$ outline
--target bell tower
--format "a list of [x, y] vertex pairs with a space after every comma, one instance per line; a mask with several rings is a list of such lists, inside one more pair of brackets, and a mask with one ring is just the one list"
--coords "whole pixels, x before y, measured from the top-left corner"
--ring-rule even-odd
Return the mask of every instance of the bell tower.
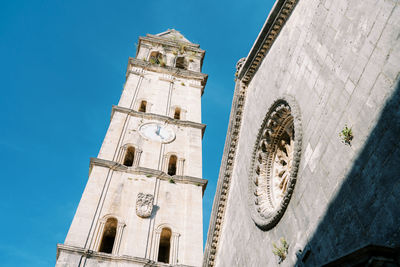
[[208, 180], [202, 179], [202, 137], [206, 126], [201, 123], [201, 98], [208, 76], [201, 71], [205, 51], [189, 41], [176, 30], [169, 30], [162, 33], [139, 38], [135, 59], [129, 58], [124, 88], [119, 103], [112, 107], [110, 124], [97, 158], [91, 158], [88, 181], [64, 243], [57, 246], [57, 266], [164, 266], [163, 264], [190, 266], [200, 266], [202, 259], [202, 196]]

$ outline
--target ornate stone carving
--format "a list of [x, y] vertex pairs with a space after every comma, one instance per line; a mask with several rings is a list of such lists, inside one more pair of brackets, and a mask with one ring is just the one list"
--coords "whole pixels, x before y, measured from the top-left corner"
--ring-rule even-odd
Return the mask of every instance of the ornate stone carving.
[[267, 114], [261, 126], [256, 142], [253, 154], [252, 163], [249, 178], [249, 198], [252, 217], [255, 223], [263, 230], [269, 230], [277, 224], [287, 207], [295, 185], [298, 167], [300, 161], [301, 143], [301, 134], [302, 136], [300, 114], [297, 105], [293, 97], [288, 96], [274, 102]]
[[152, 194], [149, 194], [139, 193], [137, 197], [136, 206], [136, 212], [137, 216], [144, 218], [147, 218], [151, 215], [153, 207], [153, 200], [154, 198]]
[[236, 70], [239, 71], [241, 67], [242, 67], [244, 62], [245, 62], [246, 58], [243, 58], [239, 59], [239, 60], [236, 65]]
[[[262, 60], [269, 51], [277, 36], [277, 32], [272, 31], [273, 28], [281, 29], [292, 12], [298, 0], [276, 0], [279, 5], [275, 5], [273, 10], [279, 10], [276, 14], [272, 13], [267, 20], [270, 24], [266, 23], [262, 31], [268, 32], [259, 45], [255, 44], [247, 58], [253, 62], [248, 67], [244, 66], [245, 69], [241, 72], [243, 75], [237, 72], [238, 76], [236, 78], [243, 81], [242, 88], [236, 91], [234, 97], [239, 97], [237, 98], [231, 119], [238, 118], [242, 118], [243, 110], [243, 105], [248, 85]], [[231, 177], [231, 171], [232, 165], [227, 162], [229, 159], [234, 157], [240, 131], [234, 131], [231, 129], [228, 133], [228, 138], [232, 141], [224, 147], [228, 152], [224, 153], [224, 159], [225, 165], [222, 166], [220, 174], [210, 222], [210, 227], [204, 254], [203, 266], [214, 266], [216, 258], [216, 252], [218, 247], [220, 235], [220, 231], [225, 213], [225, 208], [218, 208], [219, 203], [225, 203], [229, 192]], [[222, 185], [226, 185], [228, 189], [222, 190]], [[232, 119], [229, 127], [233, 126], [234, 122]], [[295, 131], [301, 133], [296, 128]], [[253, 54], [252, 51], [258, 51]], [[240, 121], [236, 121], [240, 125]], [[257, 40], [261, 40], [259, 37]]]

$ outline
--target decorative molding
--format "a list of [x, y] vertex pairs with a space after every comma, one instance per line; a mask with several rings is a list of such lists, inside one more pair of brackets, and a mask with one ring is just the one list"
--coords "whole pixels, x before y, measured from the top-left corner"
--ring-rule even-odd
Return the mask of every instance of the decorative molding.
[[274, 102], [268, 111], [263, 121], [258, 134], [254, 148], [252, 158], [252, 162], [249, 175], [249, 189], [248, 198], [251, 216], [256, 225], [263, 230], [269, 230], [277, 224], [283, 215], [288, 205], [296, 183], [298, 168], [301, 156], [302, 140], [301, 114], [298, 105], [293, 96], [284, 96]]
[[57, 244], [57, 260], [59, 257], [61, 252], [72, 254], [77, 254], [83, 256], [87, 258], [91, 258], [95, 260], [105, 261], [122, 262], [133, 263], [137, 263], [146, 267], [164, 267], [168, 266], [183, 267], [195, 267], [193, 266], [179, 264], [171, 265], [159, 262], [154, 261], [149, 259], [138, 257], [123, 255], [116, 255], [104, 253], [86, 249], [80, 247], [62, 244]]
[[235, 77], [237, 77], [239, 72], [240, 72], [241, 69], [243, 65], [246, 60], [246, 58], [242, 58], [237, 62], [236, 67]]
[[204, 124], [190, 121], [182, 120], [175, 119], [168, 116], [151, 113], [148, 113], [136, 111], [132, 109], [114, 105], [112, 107], [111, 118], [112, 118], [115, 112], [119, 112], [123, 113], [128, 114], [135, 117], [151, 120], [156, 120], [179, 126], [190, 127], [197, 128], [202, 130], [202, 135], [203, 137], [206, 127], [206, 125]]
[[234, 158], [235, 158], [242, 118], [242, 112], [245, 99], [246, 87], [241, 82], [236, 83], [234, 96], [233, 98], [231, 112], [226, 140], [219, 175], [218, 182], [211, 215], [203, 262], [203, 266], [214, 266], [216, 253], [218, 247], [220, 234], [222, 227], [229, 190]]
[[137, 195], [136, 206], [136, 215], [142, 218], [146, 218], [150, 217], [151, 214], [153, 209], [153, 203], [154, 197], [152, 194], [148, 194], [140, 193]]
[[139, 37], [139, 42], [144, 41], [148, 41], [149, 43], [156, 44], [160, 44], [168, 46], [172, 46], [178, 48], [180, 44], [183, 44], [188, 50], [197, 52], [201, 53], [205, 53], [205, 51], [199, 48], [200, 46], [201, 45], [189, 42], [175, 40], [163, 37], [159, 37], [155, 35], [149, 34], [148, 34], [144, 37]]
[[279, 34], [285, 23], [288, 19], [292, 12], [295, 6], [299, 0], [277, 0], [270, 13], [261, 31], [249, 53], [243, 65], [241, 70], [238, 74], [238, 79], [239, 79], [246, 84], [250, 82], [265, 57]]
[[[198, 80], [201, 82], [202, 90], [203, 95], [204, 87], [208, 79], [208, 75], [203, 73], [174, 67], [170, 66], [164, 66], [162, 67], [156, 64], [153, 64], [147, 61], [142, 60], [135, 58], [130, 57], [128, 62], [128, 66], [126, 76], [127, 78], [129, 73], [133, 73], [137, 75], [142, 75], [148, 70], [160, 73], [168, 74], [177, 77]], [[138, 67], [144, 70], [142, 71], [137, 71]]]
[[[152, 169], [141, 167], [127, 167], [117, 162], [96, 158], [90, 158], [89, 176], [93, 166], [97, 166], [109, 168], [113, 170], [118, 171], [134, 174], [149, 176], [148, 178], [156, 177], [161, 180], [169, 181], [171, 178], [171, 176], [164, 172], [159, 170]], [[177, 183], [191, 184], [203, 187], [202, 188], [204, 194], [208, 181], [204, 179], [196, 177], [181, 175], [172, 176], [173, 180]]]
[[245, 98], [248, 85], [265, 56], [278, 35], [281, 29], [291, 14], [298, 0], [277, 0], [268, 17], [254, 45], [243, 63], [239, 61], [237, 66], [241, 68], [237, 76], [238, 80], [236, 83], [232, 105], [230, 119], [218, 181], [217, 187], [212, 210], [203, 261], [203, 267], [214, 266], [216, 259], [220, 235], [222, 228], [230, 185], [233, 163], [235, 157], [238, 139], [240, 132], [241, 123]]

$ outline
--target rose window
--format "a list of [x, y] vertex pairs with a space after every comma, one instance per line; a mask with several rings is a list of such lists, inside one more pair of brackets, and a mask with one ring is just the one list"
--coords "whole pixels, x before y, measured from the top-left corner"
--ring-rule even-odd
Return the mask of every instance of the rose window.
[[299, 114], [297, 106], [292, 98], [277, 100], [270, 109], [262, 125], [258, 135], [253, 155], [253, 159], [250, 178], [250, 206], [253, 219], [260, 228], [267, 230], [275, 226], [285, 211], [294, 188], [300, 156], [301, 144], [301, 128]]

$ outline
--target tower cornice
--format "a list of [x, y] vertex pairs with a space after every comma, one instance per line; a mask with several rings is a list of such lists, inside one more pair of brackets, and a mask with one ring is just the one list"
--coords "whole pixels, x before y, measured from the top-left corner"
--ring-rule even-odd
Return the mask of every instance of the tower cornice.
[[164, 66], [162, 67], [156, 64], [153, 64], [147, 61], [134, 58], [130, 57], [128, 62], [128, 66], [126, 74], [127, 78], [129, 73], [133, 73], [137, 74], [136, 72], [132, 71], [132, 67], [138, 67], [143, 69], [161, 73], [169, 74], [176, 77], [179, 77], [191, 79], [195, 79], [200, 81], [202, 86], [203, 86], [202, 91], [203, 94], [204, 87], [207, 81], [209, 75], [199, 72], [192, 71], [169, 66]]
[[148, 113], [136, 111], [132, 109], [115, 105], [113, 105], [112, 108], [111, 118], [112, 118], [115, 112], [119, 112], [123, 113], [128, 114], [135, 117], [151, 120], [157, 120], [161, 121], [166, 122], [170, 124], [181, 126], [197, 128], [202, 130], [202, 136], [203, 136], [206, 128], [206, 124], [199, 123], [191, 121], [181, 120], [176, 119], [163, 115], [161, 115], [153, 113]]
[[161, 180], [169, 181], [172, 179], [174, 183], [179, 183], [192, 184], [202, 186], [202, 190], [204, 194], [208, 181], [208, 180], [197, 177], [188, 176], [182, 175], [175, 175], [171, 176], [162, 171], [154, 169], [141, 167], [140, 166], [136, 167], [128, 167], [117, 162], [98, 158], [90, 158], [89, 176], [93, 166], [97, 166], [106, 167], [116, 171], [126, 172], [128, 173], [135, 174], [144, 175], [149, 178], [149, 179], [153, 177], [157, 178]]
[[146, 37], [139, 37], [139, 43], [142, 41], [146, 41], [154, 44], [158, 44], [165, 45], [173, 47], [178, 48], [183, 45], [184, 47], [185, 45], [186, 50], [198, 52], [204, 54], [205, 52], [204, 50], [200, 49], [200, 45], [189, 42], [174, 40], [163, 37], [160, 37], [153, 35], [148, 34]]
[[[81, 247], [69, 245], [61, 244], [57, 244], [57, 256], [63, 251], [73, 254], [75, 254], [96, 259], [97, 260], [102, 260], [118, 262], [130, 264], [139, 264], [148, 267], [164, 267], [169, 266], [167, 264], [150, 260], [146, 258], [130, 256], [126, 255], [119, 255], [104, 253], [86, 249]], [[194, 266], [179, 264], [179, 267], [192, 267]]]

